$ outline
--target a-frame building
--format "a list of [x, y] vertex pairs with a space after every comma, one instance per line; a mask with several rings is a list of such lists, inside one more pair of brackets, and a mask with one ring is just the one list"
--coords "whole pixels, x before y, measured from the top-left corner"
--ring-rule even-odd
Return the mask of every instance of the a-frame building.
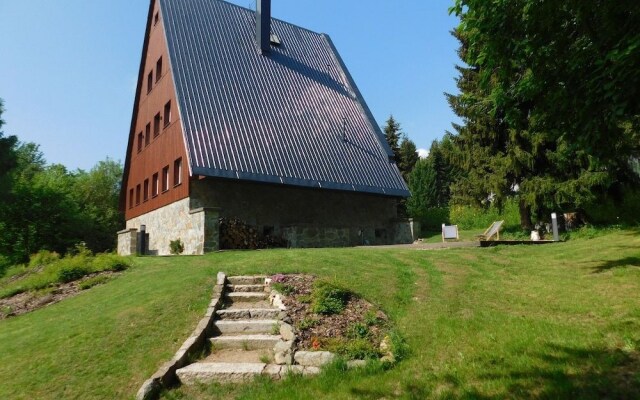
[[185, 254], [199, 254], [219, 248], [219, 218], [239, 219], [261, 231], [280, 236], [292, 247], [345, 246], [364, 244], [385, 244], [412, 241], [412, 229], [408, 223], [397, 219], [397, 200], [409, 194], [384, 137], [329, 37], [270, 17], [270, 0], [259, 0], [256, 12], [219, 0], [152, 0], [150, 4], [125, 165], [120, 207], [125, 214], [126, 230], [119, 232], [118, 250], [122, 255], [135, 251], [137, 233], [143, 224], [146, 228], [148, 251], [153, 254], [168, 254], [170, 241], [179, 239], [185, 244]]

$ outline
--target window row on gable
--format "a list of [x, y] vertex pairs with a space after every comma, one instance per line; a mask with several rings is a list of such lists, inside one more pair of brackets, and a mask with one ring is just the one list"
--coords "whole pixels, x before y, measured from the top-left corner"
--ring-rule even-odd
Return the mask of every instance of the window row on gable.
[[[170, 125], [172, 121], [171, 104], [171, 100], [165, 104], [163, 112], [163, 117], [159, 111], [154, 117], [153, 122], [153, 137], [154, 139], [160, 135], [161, 129], [166, 129]], [[146, 125], [144, 132], [140, 131], [137, 135], [137, 152], [140, 153], [143, 149], [150, 145], [151, 141], [151, 136], [152, 124], [151, 122]], [[161, 122], [164, 121], [164, 124]], [[161, 128], [161, 124], [163, 127]]]
[[[147, 201], [151, 198], [155, 198], [161, 194], [167, 193], [170, 189], [170, 166], [166, 165], [162, 170], [161, 173], [157, 172], [152, 175], [151, 179], [147, 178], [142, 183], [130, 188], [129, 192], [128, 200], [129, 210]], [[176, 187], [182, 184], [182, 158], [177, 158], [173, 164], [173, 187]]]

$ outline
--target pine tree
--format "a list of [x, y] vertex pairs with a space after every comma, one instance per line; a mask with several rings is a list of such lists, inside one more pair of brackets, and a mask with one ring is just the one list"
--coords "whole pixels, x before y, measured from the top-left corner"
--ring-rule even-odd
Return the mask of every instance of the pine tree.
[[399, 146], [402, 135], [400, 124], [394, 119], [393, 115], [390, 115], [389, 119], [386, 122], [386, 124], [383, 128], [386, 139], [389, 146], [393, 152], [394, 156], [394, 161], [399, 165], [400, 159], [400, 148]]
[[398, 167], [405, 181], [405, 182], [409, 182], [409, 176], [419, 159], [416, 146], [414, 142], [408, 139], [406, 135], [403, 135], [399, 148], [399, 160]]

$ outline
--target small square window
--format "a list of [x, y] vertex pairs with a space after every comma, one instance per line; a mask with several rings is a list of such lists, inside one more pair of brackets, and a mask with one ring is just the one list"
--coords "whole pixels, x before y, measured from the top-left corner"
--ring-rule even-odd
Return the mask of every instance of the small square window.
[[137, 138], [137, 149], [138, 153], [142, 151], [143, 145], [143, 136], [142, 132], [139, 132]]
[[134, 200], [134, 190], [132, 187], [129, 191], [129, 207], [130, 209], [133, 208]]
[[136, 187], [136, 205], [138, 205], [140, 204], [141, 196], [141, 186], [139, 183]]
[[166, 103], [164, 107], [164, 126], [165, 128], [169, 126], [171, 121], [171, 101], [170, 101]]
[[152, 71], [148, 74], [147, 81], [147, 93], [150, 93], [152, 89], [153, 85], [153, 71]]
[[169, 166], [167, 166], [163, 168], [162, 173], [162, 192], [168, 191], [169, 189]]
[[161, 79], [163, 70], [163, 64], [162, 57], [160, 57], [157, 62], [156, 65], [156, 82], [157, 82]]
[[145, 202], [148, 201], [149, 197], [149, 179], [145, 179], [144, 181], [143, 194], [143, 199]]
[[182, 158], [178, 158], [180, 159], [175, 160], [174, 164], [173, 177], [174, 186], [177, 186], [181, 184], [182, 172]]
[[161, 121], [160, 113], [159, 113], [155, 115], [154, 120], [154, 138], [158, 136], [160, 133], [160, 119]]
[[146, 125], [145, 132], [145, 146], [147, 146], [150, 144], [151, 134], [151, 125], [150, 123]]
[[154, 197], [158, 196], [159, 192], [159, 177], [158, 173], [154, 173], [152, 179], [152, 196]]

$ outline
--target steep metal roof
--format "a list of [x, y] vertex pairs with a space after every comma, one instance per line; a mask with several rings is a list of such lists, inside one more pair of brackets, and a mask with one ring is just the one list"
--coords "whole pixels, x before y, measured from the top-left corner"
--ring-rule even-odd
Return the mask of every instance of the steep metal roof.
[[255, 12], [220, 0], [160, 0], [161, 8], [186, 144], [192, 173], [198, 175], [383, 194], [394, 196], [408, 196], [409, 192], [395, 164], [389, 160], [390, 150], [381, 132], [328, 36], [310, 31], [272, 18], [271, 32], [277, 35], [282, 43], [265, 56], [260, 54], [255, 37]]

